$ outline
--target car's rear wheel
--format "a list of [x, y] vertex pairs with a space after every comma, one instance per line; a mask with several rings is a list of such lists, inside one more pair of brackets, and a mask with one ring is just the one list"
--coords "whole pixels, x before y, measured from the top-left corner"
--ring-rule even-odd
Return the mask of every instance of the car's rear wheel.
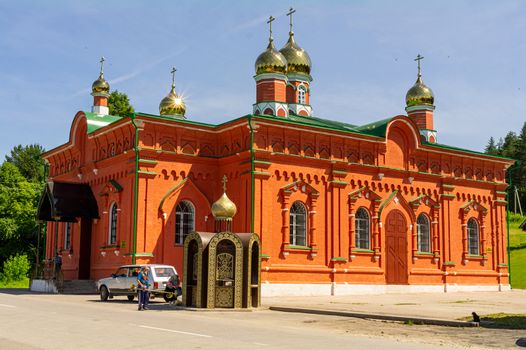
[[130, 302], [133, 301], [135, 296], [133, 295], [128, 295], [127, 298]]
[[100, 291], [100, 297], [101, 301], [107, 301], [109, 297], [109, 292], [106, 286], [101, 286]]

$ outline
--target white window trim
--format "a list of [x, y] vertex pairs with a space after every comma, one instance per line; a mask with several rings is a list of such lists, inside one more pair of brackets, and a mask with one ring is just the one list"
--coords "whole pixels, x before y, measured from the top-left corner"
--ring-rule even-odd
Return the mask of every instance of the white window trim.
[[[110, 206], [109, 215], [108, 236], [108, 245], [112, 245], [117, 243], [117, 238], [118, 218], [118, 207], [116, 202], [113, 202]], [[112, 227], [114, 210], [115, 207], [115, 242], [112, 242]]]
[[[183, 244], [185, 237], [184, 232], [184, 228], [182, 224], [184, 221], [184, 215], [189, 215], [191, 214], [192, 218], [191, 222], [191, 226], [188, 233], [189, 233], [195, 230], [195, 207], [193, 203], [187, 200], [182, 200], [176, 205], [175, 216], [175, 244], [178, 245]], [[182, 212], [177, 212], [177, 207], [184, 202], [191, 209], [191, 213]], [[179, 228], [181, 232], [177, 232], [177, 222], [180, 217], [181, 223]], [[178, 241], [178, 238], [181, 238], [181, 241]]]
[[[294, 246], [303, 246], [308, 247], [307, 234], [308, 230], [307, 211], [306, 205], [300, 201], [296, 201], [291, 205], [291, 209], [289, 212], [289, 217], [290, 219], [289, 226], [290, 244]], [[303, 230], [304, 230], [303, 234], [304, 236], [305, 244], [298, 244], [297, 242], [299, 235], [298, 230], [297, 217], [301, 215], [305, 216], [304, 217], [304, 222], [305, 224]], [[299, 203], [303, 209], [303, 213], [296, 213], [292, 211], [292, 209], [296, 203]]]
[[[423, 214], [418, 215], [416, 224], [417, 228], [417, 251], [420, 252], [430, 253], [432, 249], [431, 246], [431, 241], [430, 224], [430, 220], [428, 216], [426, 214], [422, 213]], [[427, 235], [428, 250], [422, 250], [422, 242], [421, 238], [423, 235], [422, 230], [422, 226], [427, 226], [427, 231], [426, 235]], [[420, 217], [424, 217], [426, 221], [426, 225], [418, 223]]]
[[[357, 249], [371, 249], [371, 216], [368, 210], [363, 207], [357, 209], [355, 216], [355, 245]], [[360, 241], [357, 236], [361, 236], [362, 229], [364, 234], [367, 234], [367, 247], [360, 247], [359, 244]], [[359, 210], [363, 210], [367, 215], [367, 219], [358, 217]], [[362, 222], [367, 225], [366, 229], [362, 228], [362, 225], [358, 222]]]
[[[478, 221], [474, 218], [470, 218], [468, 221], [466, 228], [467, 232], [467, 245], [468, 255], [480, 255], [480, 227]], [[473, 233], [476, 238], [476, 245], [474, 246], [471, 245], [471, 237]], [[477, 253], [473, 253], [471, 248], [476, 248]], [[475, 227], [470, 227], [470, 223], [473, 223], [471, 222], [475, 223]]]

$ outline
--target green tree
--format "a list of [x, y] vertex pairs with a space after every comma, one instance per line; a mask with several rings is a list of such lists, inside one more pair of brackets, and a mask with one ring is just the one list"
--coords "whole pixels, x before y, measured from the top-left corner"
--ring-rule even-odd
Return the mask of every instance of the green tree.
[[117, 89], [110, 94], [108, 102], [109, 112], [110, 115], [125, 116], [129, 114], [134, 112], [134, 108], [130, 103], [128, 96], [124, 93], [120, 93]]
[[485, 153], [491, 155], [498, 155], [498, 151], [497, 146], [493, 137], [490, 137], [490, 139], [488, 143], [485, 148]]
[[30, 262], [27, 255], [16, 254], [16, 255], [10, 257], [4, 262], [3, 267], [3, 271], [1, 277], [5, 282], [18, 281], [28, 277], [28, 274], [31, 267]]
[[502, 156], [508, 157], [511, 158], [517, 158], [518, 150], [519, 150], [520, 142], [519, 138], [515, 132], [511, 131], [505, 136], [504, 141], [502, 147]]
[[0, 264], [4, 262], [8, 257], [18, 254], [26, 254], [29, 256], [35, 256], [35, 247], [38, 235], [38, 226], [36, 220], [36, 212], [38, 203], [41, 193], [41, 184], [27, 181], [16, 166], [11, 163], [6, 161], [0, 167]]
[[6, 155], [5, 160], [10, 163], [16, 166], [22, 175], [30, 182], [43, 182], [45, 177], [44, 162], [41, 156], [45, 149], [40, 144], [33, 144], [24, 146], [20, 145], [16, 146], [11, 150], [10, 155]]

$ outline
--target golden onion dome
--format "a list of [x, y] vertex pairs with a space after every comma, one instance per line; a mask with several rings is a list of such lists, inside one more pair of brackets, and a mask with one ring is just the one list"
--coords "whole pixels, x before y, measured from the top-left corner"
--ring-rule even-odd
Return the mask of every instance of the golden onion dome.
[[160, 115], [171, 116], [180, 116], [184, 117], [186, 111], [186, 107], [184, 102], [182, 98], [175, 92], [175, 87], [173, 84], [170, 93], [165, 97], [164, 97], [160, 103], [159, 108]]
[[237, 211], [237, 207], [228, 197], [224, 191], [222, 196], [212, 205], [211, 210], [213, 215], [216, 220], [231, 220], [235, 215]]
[[287, 70], [287, 61], [283, 55], [274, 47], [273, 40], [269, 39], [269, 44], [266, 50], [257, 57], [255, 64], [255, 68], [256, 74], [269, 73], [281, 73], [285, 74]]
[[97, 94], [109, 94], [110, 87], [108, 83], [104, 78], [104, 74], [101, 72], [98, 79], [93, 82], [92, 87], [92, 93]]
[[311, 61], [309, 56], [307, 52], [302, 48], [297, 45], [294, 39], [294, 33], [290, 31], [289, 35], [289, 39], [285, 45], [280, 51], [285, 58], [287, 62], [287, 72], [292, 73], [297, 73], [310, 75], [311, 67]]
[[409, 107], [417, 105], [434, 105], [434, 96], [432, 90], [424, 84], [421, 78], [420, 73], [415, 83], [408, 91], [406, 95], [406, 106]]

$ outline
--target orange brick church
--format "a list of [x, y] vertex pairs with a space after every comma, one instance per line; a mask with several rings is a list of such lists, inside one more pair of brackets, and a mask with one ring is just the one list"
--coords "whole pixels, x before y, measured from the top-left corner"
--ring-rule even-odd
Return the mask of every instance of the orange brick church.
[[226, 195], [238, 210], [232, 220], [232, 232], [255, 232], [261, 240], [261, 295], [335, 295], [370, 292], [408, 291], [505, 290], [510, 288], [507, 255], [505, 171], [514, 161], [437, 143], [440, 134], [434, 127], [434, 94], [422, 81], [419, 55], [417, 80], [406, 94], [406, 113], [360, 126], [317, 117], [310, 100], [312, 86], [311, 61], [307, 52], [296, 43], [291, 19], [289, 38], [283, 48], [277, 50], [271, 34], [267, 48], [257, 58], [255, 64], [255, 100], [252, 113], [215, 125], [200, 123], [187, 116], [185, 103], [172, 84], [169, 94], [161, 101], [158, 114], [136, 113], [126, 117], [109, 115], [108, 100], [110, 89], [102, 71], [92, 87], [93, 105], [91, 112], [78, 112], [73, 119], [68, 142], [42, 155], [49, 165], [49, 181], [40, 204], [40, 219], [48, 222], [46, 257], [51, 258], [61, 251], [65, 279], [96, 279], [108, 276], [119, 266], [135, 262], [171, 264], [183, 272], [183, 241], [190, 232], [215, 232], [214, 209], [224, 203], [223, 176], [227, 178]]

